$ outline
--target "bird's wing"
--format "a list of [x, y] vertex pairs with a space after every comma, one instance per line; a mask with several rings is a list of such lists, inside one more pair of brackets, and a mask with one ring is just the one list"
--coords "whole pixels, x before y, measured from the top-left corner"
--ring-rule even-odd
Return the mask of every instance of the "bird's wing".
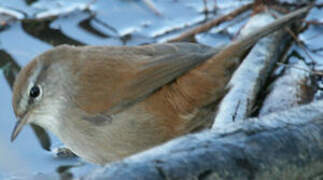
[[217, 50], [201, 45], [188, 43], [161, 44], [136, 47], [89, 47], [86, 55], [82, 54], [79, 59], [94, 59], [94, 62], [85, 60], [84, 66], [89, 68], [84, 68], [86, 76], [82, 76], [81, 82], [86, 84], [81, 87], [86, 89], [79, 93], [80, 99], [77, 103], [84, 111], [95, 113], [106, 113], [111, 114], [121, 111], [146, 97], [166, 84], [171, 82], [184, 73], [202, 63], [218, 52], [220, 52], [212, 58], [213, 67], [218, 62], [233, 58], [240, 55], [260, 38], [278, 29], [282, 26], [290, 23], [296, 20], [299, 16], [303, 16], [312, 6], [308, 6], [285, 16], [270, 24], [232, 43], [222, 51]]
[[[84, 89], [79, 92], [80, 96], [77, 99], [78, 105], [84, 110], [90, 113], [100, 113], [111, 114], [122, 111], [126, 108], [142, 100], [146, 97], [166, 84], [174, 80], [181, 75], [205, 61], [217, 52], [215, 49], [202, 45], [190, 43], [171, 43], [167, 44], [161, 44], [132, 47], [100, 47], [106, 52], [104, 57], [96, 57], [101, 64], [102, 70], [95, 68], [91, 68], [93, 62], [83, 65], [88, 67], [86, 73], [81, 81], [90, 89]], [[108, 61], [108, 64], [102, 63]], [[87, 102], [96, 102], [95, 104]], [[99, 82], [96, 78], [100, 79]]]

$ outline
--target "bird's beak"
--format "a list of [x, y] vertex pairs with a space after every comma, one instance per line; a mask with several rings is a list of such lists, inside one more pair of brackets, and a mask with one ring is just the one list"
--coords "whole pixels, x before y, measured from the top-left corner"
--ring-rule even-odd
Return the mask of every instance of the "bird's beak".
[[27, 122], [27, 119], [29, 119], [25, 116], [19, 119], [18, 120], [16, 123], [16, 124], [11, 135], [11, 142], [13, 142], [21, 131], [24, 126]]

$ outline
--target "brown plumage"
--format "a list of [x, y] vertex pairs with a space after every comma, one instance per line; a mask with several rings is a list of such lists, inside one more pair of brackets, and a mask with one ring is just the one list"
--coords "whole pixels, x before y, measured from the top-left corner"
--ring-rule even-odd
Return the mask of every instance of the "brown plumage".
[[178, 43], [160, 44], [132, 47], [106, 47], [92, 46], [76, 47], [64, 45], [55, 48], [40, 55], [33, 60], [20, 72], [14, 85], [13, 104], [15, 114], [19, 119], [12, 135], [13, 140], [26, 123], [35, 123], [53, 132], [74, 152], [81, 157], [89, 161], [101, 164], [116, 160], [159, 144], [173, 138], [208, 126], [212, 121], [215, 111], [215, 105], [223, 96], [226, 91], [226, 85], [230, 78], [233, 71], [237, 65], [237, 58], [261, 37], [289, 23], [308, 9], [303, 9], [255, 32], [233, 43], [222, 50], [191, 43]]

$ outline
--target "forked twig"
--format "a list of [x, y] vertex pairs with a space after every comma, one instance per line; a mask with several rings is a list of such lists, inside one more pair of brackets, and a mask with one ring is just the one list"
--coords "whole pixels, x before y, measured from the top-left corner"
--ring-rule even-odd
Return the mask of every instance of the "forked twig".
[[230, 13], [215, 19], [211, 21], [205, 23], [190, 30], [183, 33], [178, 36], [167, 41], [168, 42], [173, 42], [182, 41], [186, 39], [188, 39], [196, 34], [207, 31], [213, 27], [225, 21], [231, 20], [232, 19], [242, 13], [248, 10], [252, 7], [253, 3], [249, 3], [231, 12]]

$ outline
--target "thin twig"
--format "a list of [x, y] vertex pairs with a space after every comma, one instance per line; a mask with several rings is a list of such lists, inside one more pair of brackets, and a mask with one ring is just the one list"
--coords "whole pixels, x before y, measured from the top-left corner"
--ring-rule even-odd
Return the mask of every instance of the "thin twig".
[[91, 2], [90, 0], [88, 4], [86, 4], [85, 10], [89, 10], [90, 11], [92, 5], [96, 3], [96, 0], [91, 0]]
[[311, 62], [315, 62], [314, 58], [310, 55], [306, 48], [303, 44], [295, 34], [290, 28], [286, 27], [285, 29], [292, 37], [295, 41], [298, 46], [302, 49], [303, 49], [303, 50], [308, 57], [313, 61]]
[[307, 72], [311, 74], [316, 75], [323, 76], [323, 72], [313, 70], [309, 70], [301, 67], [290, 65], [278, 62], [276, 63], [279, 65], [280, 65], [290, 68], [292, 68], [304, 71], [305, 72]]
[[147, 7], [153, 11], [156, 15], [161, 16], [162, 15], [159, 10], [155, 7], [154, 3], [150, 0], [143, 0], [143, 1], [147, 6]]
[[[309, 58], [314, 62], [315, 62], [314, 58], [310, 55], [303, 43], [301, 43], [301, 42], [297, 36], [289, 27], [285, 27], [284, 30], [288, 32], [288, 33], [294, 40], [298, 46], [302, 49], [303, 49], [303, 50], [308, 57]], [[271, 13], [276, 19], [277, 17], [274, 13]], [[302, 22], [305, 22], [303, 19]]]
[[311, 20], [307, 21], [303, 21], [308, 24], [319, 25], [323, 25], [323, 22], [322, 22], [315, 20]]
[[231, 20], [232, 19], [242, 13], [248, 10], [252, 7], [253, 3], [249, 3], [237, 9], [230, 13], [213, 20], [201, 25], [186, 32], [185, 32], [178, 36], [167, 41], [169, 42], [173, 42], [182, 41], [189, 38], [194, 36], [196, 34], [207, 31], [213, 27], [225, 21]]

